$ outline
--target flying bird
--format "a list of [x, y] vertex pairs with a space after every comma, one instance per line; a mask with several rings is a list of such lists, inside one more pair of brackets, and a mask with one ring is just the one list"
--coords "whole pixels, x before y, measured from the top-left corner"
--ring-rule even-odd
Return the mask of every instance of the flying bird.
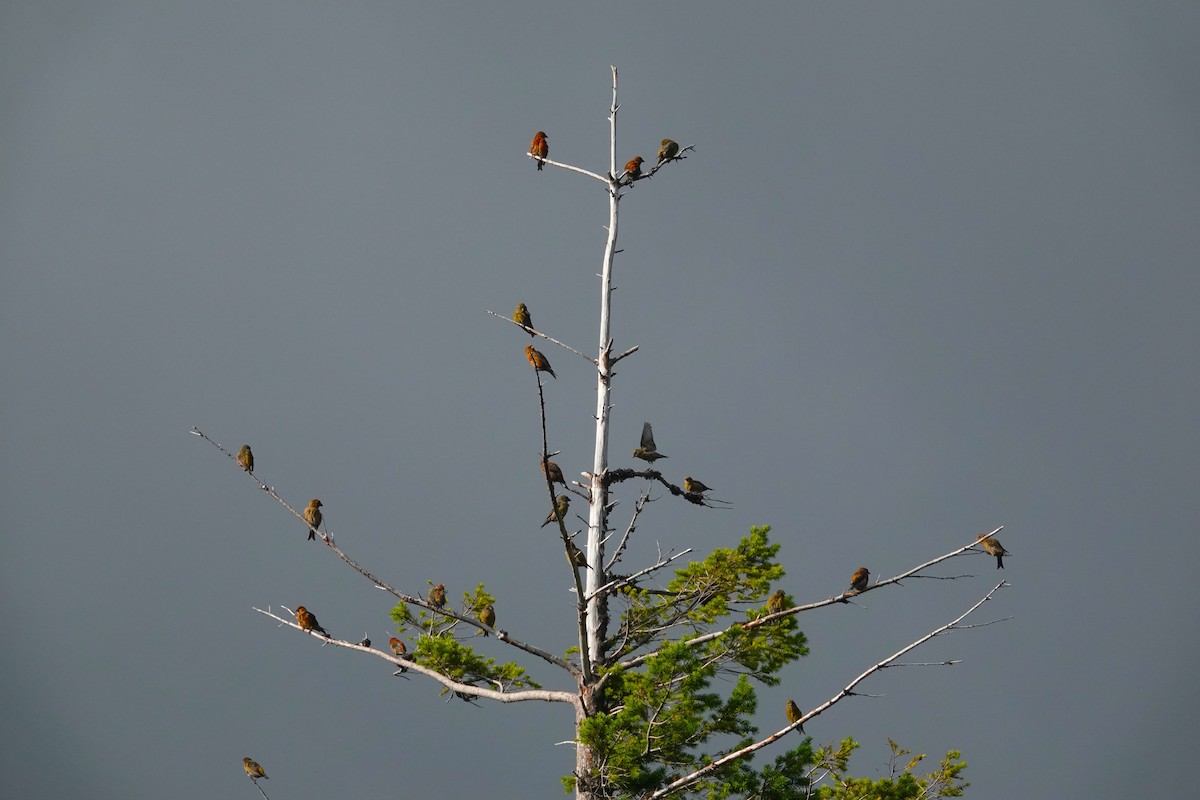
[[531, 345], [527, 345], [525, 349], [526, 358], [536, 371], [544, 371], [549, 373], [552, 377], [556, 378], [556, 375], [545, 356]]
[[548, 155], [548, 150], [547, 135], [542, 131], [537, 131], [531, 141], [529, 153], [537, 159], [537, 170], [541, 171], [543, 167], [543, 161]]
[[519, 303], [515, 308], [512, 319], [516, 323], [524, 328], [532, 336], [534, 335], [532, 327], [531, 317], [525, 303]]
[[320, 510], [323, 504], [319, 499], [313, 497], [310, 501], [304, 512], [304, 519], [309, 524], [310, 528], [308, 535], [308, 540], [316, 540], [316, 535], [315, 529], [318, 529], [321, 524], [324, 516]]
[[997, 569], [1004, 569], [1003, 558], [1008, 553], [998, 540], [993, 537], [985, 538], [986, 533], [981, 533], [977, 535], [977, 540], [986, 552], [991, 555], [995, 556], [997, 563]]
[[851, 589], [858, 593], [863, 591], [867, 588], [869, 579], [869, 573], [868, 569], [864, 567], [860, 567], [853, 573], [851, 581]]
[[254, 457], [251, 448], [249, 444], [243, 444], [240, 449], [236, 457], [237, 463], [248, 473], [253, 473], [254, 469]]
[[554, 506], [549, 513], [540, 527], [544, 527], [554, 521], [565, 518], [569, 509], [570, 499], [569, 495], [561, 494], [556, 497]]
[[256, 761], [249, 757], [243, 758], [243, 766], [246, 773], [252, 780], [256, 782], [258, 778], [269, 779], [262, 767]]
[[626, 182], [631, 184], [634, 181], [642, 177], [641, 170], [641, 164], [645, 161], [640, 156], [636, 156], [625, 165]]
[[697, 480], [692, 479], [691, 476], [685, 476], [684, 481], [684, 488], [686, 493], [702, 494], [703, 492], [710, 491], [710, 487]]
[[644, 422], [639, 447], [634, 449], [633, 456], [651, 463], [660, 458], [666, 458], [667, 456], [658, 452], [656, 447], [650, 422]]
[[673, 158], [679, 153], [679, 147], [678, 143], [668, 138], [661, 139], [661, 145], [658, 151], [658, 165]]
[[[792, 699], [788, 699], [786, 706], [786, 713], [788, 721], [793, 724], [797, 722], [803, 717], [803, 713]], [[797, 729], [800, 733], [804, 733], [803, 725], [800, 725]]]
[[309, 612], [304, 606], [296, 606], [295, 615], [298, 623], [302, 630], [307, 632], [316, 631], [327, 638], [331, 638], [327, 631], [320, 625], [314, 615]]

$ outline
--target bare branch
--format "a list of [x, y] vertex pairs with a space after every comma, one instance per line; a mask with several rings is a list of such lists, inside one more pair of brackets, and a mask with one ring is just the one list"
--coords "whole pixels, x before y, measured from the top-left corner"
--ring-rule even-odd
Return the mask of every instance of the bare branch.
[[559, 346], [564, 349], [581, 357], [588, 361], [594, 365], [597, 363], [595, 359], [584, 354], [580, 351], [552, 337], [533, 328], [527, 328], [514, 321], [510, 317], [485, 309], [486, 313], [515, 325], [523, 331], [529, 332]]
[[548, 158], [539, 158], [529, 153], [526, 153], [527, 157], [537, 160], [540, 160], [542, 164], [554, 166], [578, 173], [595, 179], [607, 185], [609, 182], [608, 178], [569, 164], [554, 161]]

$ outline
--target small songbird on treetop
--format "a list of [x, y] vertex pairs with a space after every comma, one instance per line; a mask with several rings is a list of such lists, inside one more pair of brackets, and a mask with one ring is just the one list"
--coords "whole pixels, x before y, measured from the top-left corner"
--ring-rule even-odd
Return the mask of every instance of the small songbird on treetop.
[[431, 588], [428, 597], [430, 604], [440, 609], [444, 607], [446, 602], [446, 596], [444, 584], [439, 583]]
[[[484, 624], [490, 627], [495, 627], [496, 616], [494, 608], [492, 604], [486, 604], [480, 611], [477, 618]], [[488, 637], [487, 630], [480, 630], [479, 632]]]
[[985, 538], [986, 533], [981, 533], [976, 537], [980, 544], [987, 553], [996, 557], [997, 563], [997, 569], [1004, 569], [1003, 558], [1008, 553], [998, 540], [993, 537]]
[[567, 514], [569, 509], [570, 499], [569, 495], [561, 494], [556, 497], [555, 504], [540, 527], [544, 527], [549, 524], [559, 519], [563, 519]]
[[769, 614], [773, 614], [781, 612], [786, 608], [785, 592], [780, 588], [774, 592], [767, 601], [767, 609]]
[[512, 318], [514, 322], [521, 326], [533, 336], [532, 324], [531, 317], [525, 304], [520, 302], [516, 307]]
[[255, 782], [258, 778], [269, 779], [262, 767], [256, 761], [249, 757], [243, 758], [243, 766], [246, 773]]
[[318, 632], [327, 638], [331, 638], [329, 633], [320, 625], [314, 615], [309, 612], [304, 606], [296, 606], [295, 615], [298, 623], [302, 630], [309, 632], [314, 631]]
[[658, 151], [658, 163], [660, 164], [673, 158], [679, 153], [679, 147], [678, 143], [668, 138], [661, 139], [661, 145]]
[[634, 449], [633, 456], [651, 463], [660, 458], [666, 458], [667, 456], [658, 452], [656, 446], [653, 435], [651, 426], [649, 422], [644, 422], [639, 447]]
[[[389, 647], [394, 656], [401, 658], [405, 658], [407, 653], [407, 648], [403, 641], [395, 637], [389, 637]], [[400, 666], [397, 673], [403, 673], [407, 671], [406, 667]]]
[[627, 183], [631, 183], [641, 177], [641, 164], [645, 161], [639, 156], [637, 156], [625, 164], [625, 179]]
[[551, 483], [558, 483], [566, 486], [565, 478], [560, 468], [555, 462], [547, 460], [543, 464], [542, 469], [543, 473], [547, 474]]
[[546, 132], [537, 130], [530, 145], [529, 153], [537, 159], [537, 170], [541, 171], [543, 167], [543, 161], [548, 155], [548, 145]]
[[861, 592], [867, 588], [869, 580], [869, 573], [868, 569], [864, 567], [860, 567], [853, 573], [851, 581], [851, 589], [857, 593]]
[[566, 545], [567, 558], [572, 567], [588, 567], [586, 555], [568, 538]]
[[685, 476], [684, 481], [684, 488], [686, 493], [702, 494], [703, 492], [710, 491], [710, 488], [701, 482], [692, 478], [689, 476]]
[[309, 524], [310, 528], [308, 535], [308, 540], [315, 540], [316, 536], [315, 529], [319, 528], [323, 519], [323, 515], [320, 509], [323, 504], [319, 499], [315, 498], [310, 500], [304, 512], [304, 519]]
[[547, 372], [556, 379], [556, 375], [545, 356], [531, 345], [527, 345], [525, 349], [526, 358], [536, 371], [542, 371]]
[[[804, 715], [793, 700], [789, 699], [786, 705], [786, 713], [788, 721], [793, 724], [799, 721]], [[800, 733], [804, 733], [803, 725], [800, 725], [797, 729]]]
[[249, 444], [243, 444], [240, 449], [236, 457], [237, 462], [247, 473], [253, 473], [254, 469], [254, 457], [251, 448]]

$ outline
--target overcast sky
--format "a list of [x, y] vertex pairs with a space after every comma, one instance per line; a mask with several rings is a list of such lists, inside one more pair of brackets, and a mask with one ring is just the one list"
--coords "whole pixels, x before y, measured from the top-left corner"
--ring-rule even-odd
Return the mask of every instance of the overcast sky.
[[[5, 606], [0, 782], [6, 797], [256, 798], [239, 765], [250, 754], [266, 768], [272, 800], [338, 796], [552, 798], [573, 763], [571, 713], [562, 706], [447, 703], [429, 681], [395, 679], [383, 661], [326, 647], [251, 611], [304, 603], [335, 636], [387, 638], [389, 599], [343, 565], [190, 427], [232, 447], [253, 443], [260, 477], [298, 507], [317, 495], [340, 546], [410, 593], [444, 581], [453, 599], [482, 580], [497, 597], [498, 626], [557, 653], [574, 644], [568, 572], [546, 531], [536, 393], [519, 330], [486, 314], [526, 302], [538, 327], [590, 354], [596, 346], [598, 279], [607, 209], [602, 186], [562, 170], [537, 171], [524, 154], [534, 130], [547, 131], [552, 158], [606, 171], [611, 63], [621, 69], [618, 158], [651, 157], [665, 135], [697, 148], [690, 158], [631, 188], [622, 202], [613, 328], [617, 350], [639, 345], [614, 380], [613, 466], [627, 466], [643, 420], [652, 420], [669, 477], [698, 476], [734, 509], [709, 512], [667, 497], [648, 507], [627, 565], [642, 565], [659, 549], [732, 547], [754, 525], [771, 524], [792, 595], [807, 602], [841, 592], [858, 565], [889, 577], [1000, 525], [1010, 557], [1002, 574], [981, 554], [939, 569], [959, 581], [914, 581], [799, 618], [813, 651], [760, 693], [759, 729], [778, 730], [785, 697], [812, 708], [877, 660], [960, 613], [1003, 577], [1011, 582], [979, 616], [1010, 621], [937, 639], [911, 660], [963, 659], [956, 667], [888, 671], [806, 728], [818, 743], [858, 737], [857, 774], [885, 774], [888, 737], [931, 758], [962, 749], [971, 798], [1072, 797], [1186, 796], [1193, 789], [1198, 609], [1191, 549], [1197, 530], [1200, 297], [1200, 8], [1190, 3], [697, 3], [521, 4], [39, 2], [0, 4], [0, 600]], [[551, 445], [569, 475], [590, 467], [595, 371], [563, 349], [544, 347], [559, 377], [546, 388]], [[572, 688], [545, 664], [524, 662], [548, 688]], [[638, 487], [624, 484], [614, 522], [626, 520]], [[479, 648], [499, 660], [520, 655], [493, 640]]]

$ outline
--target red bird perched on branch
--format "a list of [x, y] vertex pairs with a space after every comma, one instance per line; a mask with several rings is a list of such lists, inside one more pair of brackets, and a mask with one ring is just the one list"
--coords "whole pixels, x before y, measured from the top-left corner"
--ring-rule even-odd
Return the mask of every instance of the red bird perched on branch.
[[625, 164], [626, 179], [627, 183], [631, 183], [641, 177], [641, 165], [644, 160], [639, 156], [637, 156]]
[[525, 349], [526, 358], [536, 371], [544, 371], [549, 373], [552, 377], [557, 378], [554, 372], [545, 356], [531, 345], [527, 345]]
[[318, 632], [327, 638], [331, 638], [327, 631], [321, 626], [313, 614], [312, 614], [303, 606], [297, 606], [295, 613], [296, 618], [299, 625], [304, 631], [309, 632], [314, 631]]
[[548, 477], [551, 483], [558, 483], [566, 486], [565, 478], [559, 466], [553, 461], [546, 460], [542, 466], [542, 470]]
[[244, 757], [243, 762], [244, 770], [251, 779], [256, 782], [258, 778], [269, 779], [262, 767], [256, 761], [249, 757]]
[[869, 581], [869, 573], [868, 569], [864, 567], [860, 567], [853, 573], [850, 588], [857, 593], [863, 591], [867, 588]]
[[548, 150], [547, 135], [542, 131], [537, 131], [534, 136], [530, 146], [529, 153], [537, 159], [537, 168], [540, 172], [543, 167], [543, 161], [548, 155]]

